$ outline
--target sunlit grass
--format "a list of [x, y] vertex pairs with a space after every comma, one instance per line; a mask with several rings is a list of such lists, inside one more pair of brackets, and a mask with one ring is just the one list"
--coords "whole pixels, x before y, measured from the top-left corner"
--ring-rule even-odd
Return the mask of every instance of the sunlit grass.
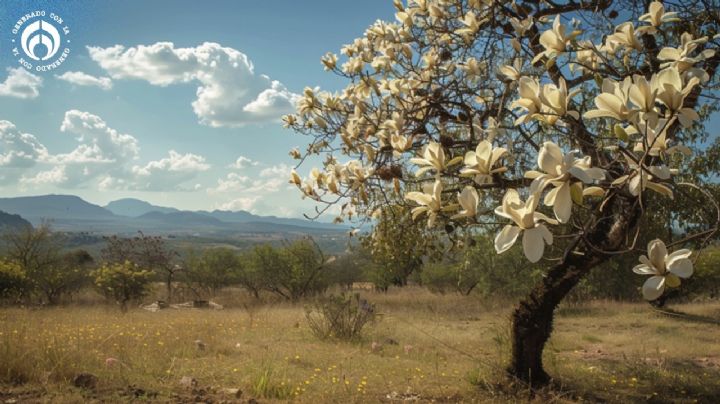
[[[508, 321], [511, 305], [489, 304], [473, 297], [438, 296], [416, 289], [368, 296], [377, 305], [382, 318], [359, 342], [321, 341], [313, 337], [305, 323], [303, 305], [274, 304], [247, 309], [231, 308], [222, 311], [170, 310], [153, 313], [135, 309], [123, 316], [115, 308], [105, 306], [34, 309], [0, 308], [0, 388], [18, 395], [54, 397], [51, 401], [72, 401], [85, 393], [71, 386], [71, 379], [82, 370], [97, 375], [100, 381], [94, 397], [118, 398], [138, 391], [167, 400], [200, 394], [219, 397], [223, 388], [241, 388], [244, 398], [255, 397], [264, 401], [293, 399], [299, 402], [376, 402], [390, 398], [447, 401], [512, 401], [529, 397], [526, 391], [503, 387], [501, 374], [508, 352]], [[547, 370], [559, 380], [552, 390], [535, 396], [535, 400], [606, 400], [610, 401], [685, 400], [716, 401], [720, 398], [720, 327], [715, 324], [661, 316], [645, 304], [599, 302], [561, 309], [546, 355]], [[684, 305], [675, 309], [701, 316], [713, 317], [720, 313], [720, 303]], [[197, 392], [188, 391], [178, 384], [183, 375], [198, 380]], [[198, 349], [197, 339], [205, 348]]]

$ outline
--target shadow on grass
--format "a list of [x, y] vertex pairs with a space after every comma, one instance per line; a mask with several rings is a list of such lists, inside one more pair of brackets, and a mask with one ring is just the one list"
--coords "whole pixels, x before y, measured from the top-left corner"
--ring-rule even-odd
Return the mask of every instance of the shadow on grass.
[[654, 311], [661, 315], [666, 316], [673, 319], [691, 322], [716, 325], [720, 326], [720, 319], [715, 318], [707, 316], [697, 315], [683, 312], [667, 308], [660, 309], [658, 308], [653, 308]]

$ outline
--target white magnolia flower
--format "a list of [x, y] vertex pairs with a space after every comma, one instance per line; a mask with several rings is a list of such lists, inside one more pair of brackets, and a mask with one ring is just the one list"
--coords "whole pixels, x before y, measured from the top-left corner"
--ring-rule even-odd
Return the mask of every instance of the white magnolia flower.
[[459, 35], [463, 35], [467, 40], [479, 30], [481, 25], [485, 23], [488, 20], [486, 19], [479, 20], [474, 12], [470, 11], [460, 20], [463, 23], [464, 27], [456, 30], [455, 32]]
[[537, 79], [524, 76], [519, 79], [518, 91], [520, 98], [512, 102], [510, 106], [513, 109], [520, 108], [525, 109], [527, 113], [518, 117], [515, 121], [515, 125], [526, 123], [535, 117], [541, 110], [543, 105], [540, 96], [540, 85]]
[[563, 116], [568, 115], [576, 119], [580, 119], [578, 112], [568, 110], [568, 104], [570, 99], [579, 92], [579, 89], [568, 94], [566, 82], [563, 78], [560, 78], [558, 87], [553, 84], [548, 84], [544, 85], [539, 95], [541, 100], [546, 108], [543, 108], [544, 116], [544, 121], [553, 126]]
[[504, 135], [506, 131], [501, 127], [499, 125], [497, 121], [494, 117], [489, 117], [487, 120], [487, 124], [485, 129], [481, 131], [486, 137], [484, 138], [490, 142], [493, 142], [495, 138]]
[[530, 262], [536, 263], [542, 258], [546, 243], [551, 246], [553, 242], [552, 234], [542, 221], [552, 224], [558, 224], [556, 221], [535, 210], [538, 204], [538, 195], [532, 193], [526, 202], [522, 202], [517, 191], [509, 188], [503, 198], [502, 205], [495, 209], [495, 213], [500, 216], [511, 219], [516, 225], [506, 225], [496, 236], [494, 242], [497, 253], [503, 253], [513, 246], [521, 232], [523, 233], [523, 251]]
[[530, 16], [524, 20], [520, 20], [515, 17], [510, 17], [510, 22], [514, 29], [518, 37], [522, 37], [533, 25], [534, 21], [532, 16]]
[[612, 182], [613, 185], [621, 184], [627, 181], [629, 192], [634, 196], [638, 196], [647, 189], [649, 189], [673, 199], [673, 192], [670, 188], [663, 184], [655, 181], [656, 178], [666, 180], [670, 178], [673, 172], [665, 165], [646, 166], [640, 167], [632, 160], [628, 158], [628, 164], [633, 173], [619, 177]]
[[639, 17], [639, 20], [651, 24], [648, 26], [641, 27], [637, 29], [638, 33], [642, 34], [646, 33], [653, 34], [657, 32], [657, 28], [664, 24], [662, 23], [680, 21], [677, 16], [677, 12], [666, 12], [663, 4], [658, 1], [654, 1], [649, 6], [647, 13]]
[[568, 35], [565, 28], [560, 21], [560, 14], [558, 14], [554, 20], [552, 29], [543, 32], [539, 40], [540, 44], [546, 49], [535, 57], [532, 62], [534, 64], [544, 56], [546, 56], [551, 59], [566, 51], [566, 47], [580, 32], [573, 32]]
[[653, 127], [657, 124], [658, 116], [655, 105], [658, 90], [657, 80], [657, 76], [654, 74], [649, 82], [642, 75], [634, 75], [632, 84], [629, 88], [629, 100], [637, 107], [633, 109], [638, 111], [640, 119], [647, 121], [649, 125]]
[[295, 170], [291, 170], [289, 183], [299, 186], [302, 184], [302, 180], [301, 178]]
[[467, 186], [458, 194], [457, 198], [462, 210], [455, 215], [450, 218], [454, 219], [466, 217], [474, 219], [477, 215], [477, 208], [479, 201], [479, 196], [476, 189], [471, 186]]
[[684, 86], [683, 81], [677, 68], [675, 67], [669, 67], [657, 74], [656, 85], [659, 89], [657, 99], [671, 111], [677, 113], [678, 119], [684, 127], [690, 127], [694, 121], [699, 119], [699, 115], [691, 108], [683, 107], [684, 100], [687, 96], [700, 81], [697, 77], [691, 77]]
[[521, 73], [522, 63], [522, 59], [516, 58], [513, 62], [513, 66], [507, 65], [499, 67], [500, 74], [501, 72], [508, 80], [513, 81], [518, 81], [522, 77]]
[[437, 174], [444, 170], [445, 166], [445, 153], [441, 144], [436, 142], [431, 141], [425, 148], [422, 155], [422, 158], [412, 158], [408, 161], [421, 167], [416, 171], [415, 175], [419, 177], [426, 172], [434, 169]]
[[321, 58], [321, 61], [324, 66], [325, 71], [326, 70], [331, 70], [335, 69], [338, 59], [337, 55], [329, 51], [326, 55]]
[[602, 93], [595, 97], [595, 102], [597, 109], [587, 111], [583, 116], [588, 119], [604, 117], [610, 117], [620, 121], [629, 120], [633, 118], [636, 112], [629, 106], [629, 95], [632, 84], [632, 79], [628, 76], [623, 82], [619, 83], [611, 79], [607, 78], [602, 82]]
[[479, 142], [474, 152], [470, 151], [465, 154], [464, 161], [465, 167], [461, 169], [460, 174], [464, 176], [473, 176], [476, 183], [481, 184], [492, 183], [492, 174], [499, 173], [508, 170], [502, 166], [493, 168], [501, 158], [507, 154], [507, 150], [503, 148], [493, 148], [492, 144], [487, 139]]
[[[530, 193], [539, 194], [549, 184], [555, 187], [544, 197], [544, 205], [553, 206], [553, 210], [556, 217], [561, 223], [568, 223], [572, 212], [573, 198], [573, 183], [575, 179], [587, 184], [605, 177], [604, 170], [591, 166], [590, 156], [578, 157], [578, 151], [572, 151], [566, 154], [553, 142], [548, 141], [543, 144], [538, 153], [538, 165], [543, 172], [533, 171], [528, 171], [524, 177], [533, 179], [530, 188]], [[578, 187], [582, 196], [582, 183]]]
[[643, 48], [635, 33], [635, 28], [633, 22], [625, 22], [616, 27], [615, 33], [614, 33], [606, 38], [605, 49], [614, 53], [620, 45], [621, 46], [627, 49], [642, 50]]
[[692, 253], [689, 249], [682, 249], [669, 254], [665, 245], [662, 240], [656, 239], [649, 242], [648, 247], [648, 256], [642, 255], [639, 259], [641, 263], [633, 268], [633, 272], [642, 275], [652, 275], [644, 284], [642, 288], [643, 297], [647, 300], [654, 300], [660, 297], [663, 293], [666, 286], [671, 287], [678, 287], [681, 283], [680, 278], [687, 279], [693, 274], [693, 266], [692, 262], [689, 258]]
[[405, 195], [405, 199], [416, 202], [419, 206], [412, 209], [411, 212], [413, 220], [423, 213], [427, 213], [428, 217], [427, 227], [432, 227], [434, 226], [437, 216], [441, 209], [441, 195], [443, 187], [441, 181], [436, 180], [434, 184], [426, 184], [422, 187], [424, 192], [409, 192]]
[[688, 156], [692, 154], [691, 150], [687, 146], [680, 144], [670, 146], [671, 141], [667, 138], [668, 120], [664, 119], [659, 119], [654, 127], [647, 125], [642, 121], [636, 126], [631, 126], [626, 129], [626, 133], [630, 135], [637, 134], [643, 134], [645, 138], [635, 144], [633, 151], [643, 153], [649, 148], [648, 155], [653, 156], [667, 156], [679, 153]]
[[[670, 66], [676, 67], [681, 74], [693, 68], [695, 64], [713, 56], [715, 53], [715, 49], [707, 49], [701, 52], [696, 56], [692, 56], [699, 45], [707, 43], [708, 37], [701, 37], [696, 39], [689, 33], [686, 32], [681, 35], [681, 44], [679, 48], [664, 47], [658, 54], [657, 57], [659, 60], [666, 61], [660, 66], [663, 68]], [[708, 76], [703, 70], [703, 76]]]

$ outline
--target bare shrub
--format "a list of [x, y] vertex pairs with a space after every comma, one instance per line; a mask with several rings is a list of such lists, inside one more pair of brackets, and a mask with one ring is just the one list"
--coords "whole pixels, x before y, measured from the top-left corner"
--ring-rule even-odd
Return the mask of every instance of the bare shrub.
[[342, 294], [338, 296], [331, 295], [320, 299], [313, 305], [306, 309], [306, 319], [312, 333], [317, 337], [321, 339], [333, 338], [343, 340], [354, 340], [359, 338], [363, 329], [366, 325], [376, 321], [376, 314], [375, 305], [361, 298], [359, 294], [348, 296]]

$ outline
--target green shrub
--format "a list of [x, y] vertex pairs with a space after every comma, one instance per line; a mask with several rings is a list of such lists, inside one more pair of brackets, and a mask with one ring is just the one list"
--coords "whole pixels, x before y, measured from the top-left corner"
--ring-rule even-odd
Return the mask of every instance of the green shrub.
[[133, 300], [139, 299], [147, 294], [149, 284], [153, 276], [153, 272], [148, 270], [141, 269], [136, 265], [129, 261], [122, 263], [104, 264], [99, 268], [92, 272], [96, 286], [100, 292], [108, 298], [113, 299], [119, 304], [122, 311], [126, 311], [128, 303]]

